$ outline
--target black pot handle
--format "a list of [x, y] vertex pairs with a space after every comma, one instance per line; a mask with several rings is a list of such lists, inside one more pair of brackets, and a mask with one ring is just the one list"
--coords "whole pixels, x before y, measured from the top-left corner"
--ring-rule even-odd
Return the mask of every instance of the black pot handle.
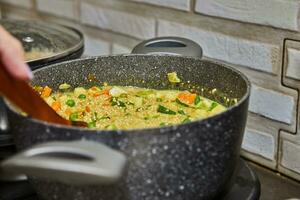
[[112, 149], [103, 144], [91, 141], [84, 141], [60, 142], [49, 142], [34, 146], [31, 148], [9, 158], [0, 164], [1, 168], [4, 172], [19, 174], [25, 174], [33, 177], [52, 180], [74, 185], [112, 184], [116, 182], [122, 177], [126, 163], [126, 158], [124, 154], [118, 151]]
[[203, 53], [201, 46], [195, 42], [186, 38], [176, 37], [158, 37], [156, 38], [150, 39], [142, 42], [135, 46], [133, 50], [132, 51], [133, 54], [162, 54], [177, 55], [195, 57], [202, 58], [202, 51]]

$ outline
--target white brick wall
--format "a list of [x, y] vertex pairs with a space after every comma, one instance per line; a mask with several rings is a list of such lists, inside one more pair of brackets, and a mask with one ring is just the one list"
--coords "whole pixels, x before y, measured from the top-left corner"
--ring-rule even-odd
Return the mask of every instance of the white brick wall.
[[131, 51], [133, 50], [128, 47], [118, 44], [114, 43], [112, 46], [112, 54], [127, 54], [131, 53]]
[[34, 6], [33, 5], [32, 0], [0, 0], [0, 3], [3, 3], [1, 2], [6, 3], [12, 5], [26, 8], [30, 8]]
[[155, 20], [151, 18], [144, 17], [135, 15], [106, 8], [100, 8], [88, 3], [82, 2], [81, 7], [81, 21], [86, 24], [96, 26], [105, 29], [110, 30], [121, 33], [138, 38], [144, 39], [151, 38], [155, 36]]
[[177, 36], [186, 37], [193, 40], [197, 42], [202, 46], [204, 55], [208, 57], [223, 60], [231, 63], [249, 67], [251, 68], [268, 72], [273, 72], [273, 66], [279, 56], [279, 46], [274, 45], [265, 43], [261, 43], [254, 41], [247, 40], [242, 38], [237, 38], [222, 34], [205, 30], [198, 28], [192, 27], [174, 22], [167, 21], [163, 20], [158, 20], [158, 36]]
[[283, 141], [282, 148], [282, 155], [281, 164], [285, 167], [298, 173], [300, 173], [300, 147], [299, 143], [298, 145], [292, 143], [288, 141]]
[[131, 0], [137, 2], [142, 2], [155, 5], [167, 7], [183, 10], [187, 10], [186, 11], [190, 10], [190, 0]]
[[103, 40], [90, 37], [87, 35], [85, 35], [85, 45], [84, 56], [93, 56], [106, 55], [110, 54], [110, 43]]
[[278, 121], [288, 123], [286, 124], [291, 124], [293, 120], [293, 112], [295, 108], [295, 101], [292, 96], [289, 96], [282, 93], [277, 92], [256, 86], [257, 85], [252, 85], [250, 100], [249, 110], [253, 112]]
[[280, 28], [294, 30], [298, 30], [298, 23], [299, 1], [291, 0], [196, 0], [196, 11], [200, 13], [215, 16], [248, 22], [272, 26]]
[[300, 50], [289, 48], [287, 50], [288, 61], [287, 68], [287, 76], [293, 78], [300, 80]]
[[242, 146], [243, 149], [250, 152], [261, 156], [270, 160], [274, 160], [275, 156], [275, 141], [272, 135], [255, 130], [251, 129], [246, 129], [245, 132], [243, 141]]
[[76, 5], [76, 1], [72, 0], [37, 0], [37, 9], [40, 11], [51, 14], [72, 19], [74, 19], [78, 18], [78, 14]]

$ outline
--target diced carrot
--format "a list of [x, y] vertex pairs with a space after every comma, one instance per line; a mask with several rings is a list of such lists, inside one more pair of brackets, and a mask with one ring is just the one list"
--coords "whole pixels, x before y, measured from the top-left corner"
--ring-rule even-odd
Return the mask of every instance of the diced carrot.
[[85, 110], [87, 111], [85, 112], [90, 112], [91, 110], [89, 106], [86, 106]]
[[109, 89], [105, 89], [107, 90], [104, 90], [100, 93], [104, 95], [110, 96], [109, 91]]
[[47, 86], [46, 85], [43, 89], [41, 96], [44, 98], [49, 97], [52, 91], [53, 90], [49, 87]]
[[72, 112], [73, 111], [69, 108], [68, 108], [65, 110], [65, 114], [69, 116]]
[[51, 106], [53, 110], [57, 111], [61, 109], [61, 105], [59, 101], [54, 101]]
[[106, 107], [110, 105], [109, 102], [106, 102], [101, 105], [104, 107]]
[[101, 93], [95, 93], [94, 92], [93, 97], [97, 97], [101, 95]]
[[182, 92], [178, 94], [178, 99], [183, 102], [185, 103], [192, 104], [194, 101], [196, 97], [196, 94], [188, 92]]

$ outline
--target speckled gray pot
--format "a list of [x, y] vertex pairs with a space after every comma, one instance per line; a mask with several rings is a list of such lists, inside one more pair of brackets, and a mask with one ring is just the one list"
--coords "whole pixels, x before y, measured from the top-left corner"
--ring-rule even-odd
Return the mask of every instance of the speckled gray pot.
[[[50, 124], [21, 116], [12, 111], [9, 112], [9, 116], [12, 120], [11, 125], [17, 147], [23, 149], [38, 143], [57, 140], [62, 141], [76, 140], [84, 138], [104, 143], [113, 148], [120, 150], [126, 154], [129, 162], [126, 170], [126, 174], [118, 184], [106, 186], [90, 186], [82, 187], [66, 185], [49, 181], [31, 180], [39, 195], [48, 200], [58, 199], [63, 200], [69, 199], [84, 200], [159, 200], [163, 199], [170, 200], [190, 200], [213, 199], [228, 187], [238, 159], [246, 120], [250, 87], [248, 80], [243, 75], [232, 68], [215, 63], [194, 58], [171, 56], [159, 56], [128, 55], [124, 56], [110, 56], [78, 60], [57, 64], [35, 71], [35, 77], [32, 84], [43, 85], [49, 85], [55, 89], [60, 84], [66, 82], [74, 86], [93, 85], [87, 78], [89, 74], [94, 74], [99, 82], [107, 82], [120, 85], [133, 85], [146, 87], [161, 88], [193, 89], [208, 97], [219, 100], [221, 95], [238, 99], [238, 103], [219, 115], [203, 120], [176, 126], [172, 126], [161, 128], [124, 131], [96, 131]], [[170, 85], [166, 78], [166, 72], [176, 71], [185, 84]], [[215, 87], [218, 94], [211, 92]]]

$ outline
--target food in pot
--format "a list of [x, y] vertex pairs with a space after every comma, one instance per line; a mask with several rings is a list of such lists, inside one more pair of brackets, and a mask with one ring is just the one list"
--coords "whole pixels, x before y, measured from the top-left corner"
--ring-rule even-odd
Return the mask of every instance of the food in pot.
[[225, 107], [218, 103], [188, 91], [170, 90], [160, 90], [126, 86], [110, 86], [106, 84], [102, 86], [95, 86], [88, 88], [78, 87], [72, 90], [70, 85], [66, 84], [60, 84], [58, 92], [52, 92], [52, 89], [48, 87], [34, 87], [52, 108], [60, 115], [66, 119], [84, 121], [88, 123], [88, 127], [92, 128], [113, 130], [126, 129], [160, 127], [169, 125], [186, 123], [192, 121], [209, 117], [225, 110]]
[[38, 59], [43, 58], [50, 56], [54, 54], [54, 52], [49, 49], [45, 49], [33, 48], [34, 49], [29, 50], [31, 51], [25, 52], [25, 59], [26, 61]]

